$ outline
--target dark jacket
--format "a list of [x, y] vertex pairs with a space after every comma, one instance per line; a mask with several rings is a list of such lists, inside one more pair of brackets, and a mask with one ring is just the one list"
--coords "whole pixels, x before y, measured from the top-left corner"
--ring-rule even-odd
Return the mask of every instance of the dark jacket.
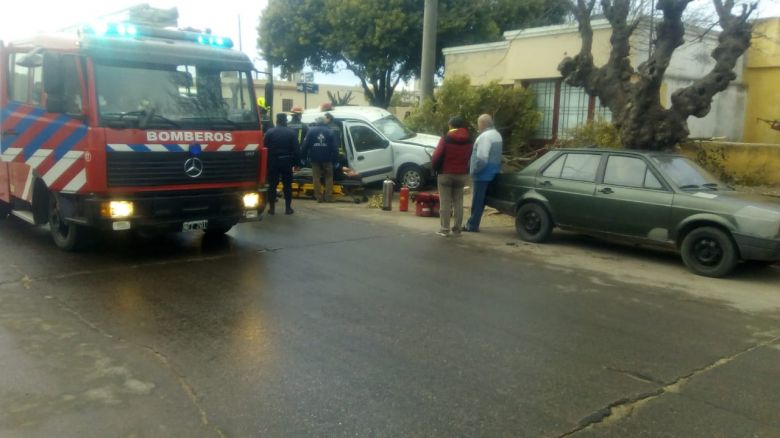
[[303, 157], [308, 159], [313, 163], [335, 163], [338, 159], [338, 150], [333, 135], [328, 127], [321, 125], [311, 125], [301, 147]]
[[299, 120], [294, 119], [289, 122], [287, 126], [291, 129], [296, 132], [296, 136], [299, 143], [301, 145], [308, 131], [308, 126]]
[[432, 162], [435, 170], [441, 174], [465, 174], [469, 173], [469, 164], [473, 147], [470, 134], [466, 128], [459, 128], [448, 131], [445, 136], [441, 138], [436, 148], [432, 157]]
[[285, 126], [278, 126], [268, 130], [264, 137], [264, 142], [268, 152], [268, 161], [270, 166], [291, 167], [299, 165], [300, 161], [298, 154], [299, 146], [295, 131]]

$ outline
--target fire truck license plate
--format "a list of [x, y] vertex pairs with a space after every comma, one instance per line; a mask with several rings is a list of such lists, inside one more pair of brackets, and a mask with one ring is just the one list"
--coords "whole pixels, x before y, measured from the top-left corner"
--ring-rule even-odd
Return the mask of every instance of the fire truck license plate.
[[207, 229], [208, 224], [208, 220], [201, 220], [195, 221], [184, 222], [182, 228], [183, 231], [190, 231], [203, 230]]

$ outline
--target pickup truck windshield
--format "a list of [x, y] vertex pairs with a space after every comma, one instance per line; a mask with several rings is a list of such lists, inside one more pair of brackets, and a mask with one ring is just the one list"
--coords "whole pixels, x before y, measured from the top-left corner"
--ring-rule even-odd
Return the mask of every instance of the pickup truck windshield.
[[157, 129], [161, 128], [178, 129], [202, 129], [243, 130], [258, 129], [259, 124], [255, 105], [250, 90], [251, 81], [247, 72], [221, 70], [216, 66], [205, 67], [190, 65], [161, 65], [122, 63], [97, 63], [95, 67], [97, 96], [101, 125], [119, 129], [124, 128]]
[[404, 140], [415, 136], [416, 134], [408, 128], [400, 121], [392, 115], [389, 115], [375, 121], [374, 124], [386, 137], [392, 141]]

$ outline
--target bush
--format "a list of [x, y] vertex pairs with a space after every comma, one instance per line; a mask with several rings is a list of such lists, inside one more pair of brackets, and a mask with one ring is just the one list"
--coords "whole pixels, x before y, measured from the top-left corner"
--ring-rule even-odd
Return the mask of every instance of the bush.
[[505, 153], [519, 154], [526, 143], [531, 137], [541, 118], [541, 114], [536, 110], [533, 94], [525, 89], [501, 85], [496, 81], [483, 86], [472, 86], [469, 78], [465, 76], [454, 76], [446, 79], [435, 95], [435, 100], [426, 99], [411, 115], [405, 122], [415, 131], [441, 135], [447, 131], [449, 118], [458, 114], [468, 121], [472, 132], [476, 133], [476, 121], [479, 115], [486, 113], [493, 116], [496, 127], [503, 136]]
[[591, 147], [593, 146], [607, 148], [621, 148], [622, 144], [617, 130], [611, 122], [598, 118], [570, 131], [571, 137], [567, 139], [560, 139], [555, 143], [555, 147]]

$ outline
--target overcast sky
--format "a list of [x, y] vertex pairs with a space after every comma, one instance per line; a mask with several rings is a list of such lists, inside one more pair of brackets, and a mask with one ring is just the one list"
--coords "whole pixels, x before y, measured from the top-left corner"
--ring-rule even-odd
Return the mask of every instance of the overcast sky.
[[[256, 44], [258, 17], [267, 4], [267, 0], [188, 0], [37, 0], [2, 0], [3, 7], [0, 13], [0, 39], [7, 41], [31, 36], [38, 33], [55, 31], [71, 25], [89, 22], [97, 18], [137, 4], [147, 2], [156, 7], [167, 8], [177, 6], [180, 14], [179, 24], [183, 27], [211, 28], [214, 34], [231, 37], [238, 49], [239, 41], [238, 23], [241, 16], [241, 41], [243, 49], [251, 58], [257, 57]], [[315, 75], [315, 81], [322, 83], [332, 83], [348, 85], [358, 85], [357, 79], [348, 72], [335, 75]], [[760, 0], [759, 17], [780, 16], [780, 0]], [[699, 4], [706, 4], [712, 0], [694, 0]]]

